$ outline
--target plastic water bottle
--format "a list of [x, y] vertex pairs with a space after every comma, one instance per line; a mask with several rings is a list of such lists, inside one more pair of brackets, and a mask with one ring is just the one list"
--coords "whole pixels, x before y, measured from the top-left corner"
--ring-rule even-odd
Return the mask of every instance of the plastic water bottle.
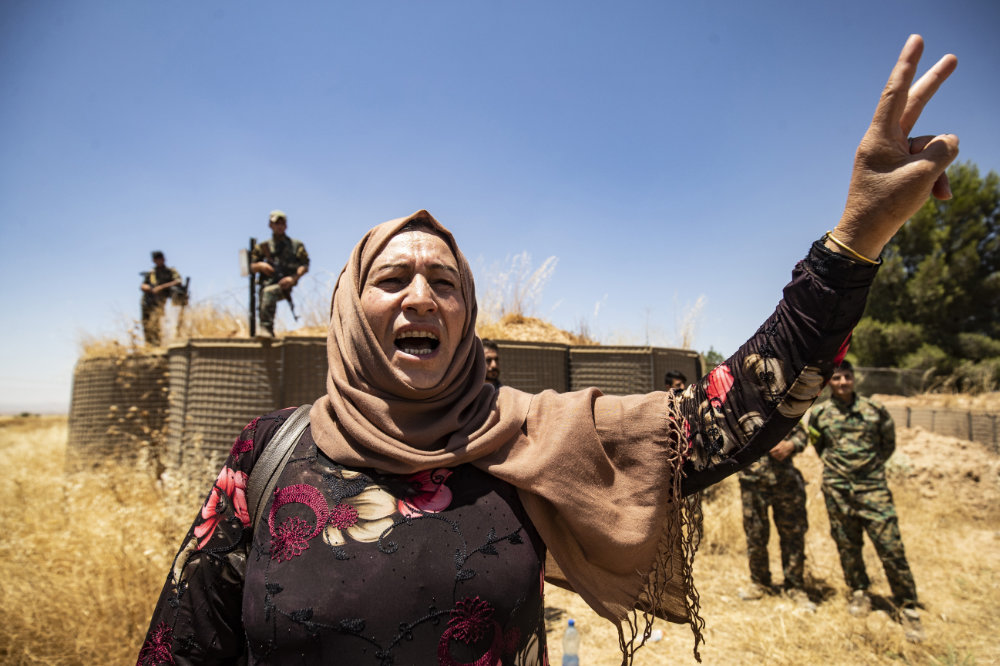
[[580, 640], [579, 634], [576, 628], [574, 619], [569, 619], [568, 624], [562, 639], [563, 654], [562, 659], [562, 666], [579, 666], [579, 661], [578, 652]]

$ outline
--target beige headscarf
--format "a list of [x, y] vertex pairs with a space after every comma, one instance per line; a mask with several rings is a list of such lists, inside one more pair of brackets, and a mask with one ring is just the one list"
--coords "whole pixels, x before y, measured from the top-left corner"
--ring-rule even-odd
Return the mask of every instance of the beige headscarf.
[[[638, 638], [649, 636], [651, 618], [646, 614], [640, 624], [636, 609], [693, 626], [696, 656], [702, 623], [690, 575], [695, 530], [680, 494], [682, 425], [671, 393], [623, 397], [604, 396], [595, 389], [564, 394], [548, 391], [534, 396], [505, 386], [498, 391], [484, 382], [485, 364], [481, 343], [475, 333], [477, 307], [472, 272], [449, 231], [423, 209], [406, 218], [393, 219], [370, 230], [352, 252], [334, 290], [327, 345], [329, 365], [326, 394], [313, 405], [310, 416], [313, 437], [321, 450], [340, 464], [374, 468], [387, 473], [402, 474], [469, 463], [516, 487], [525, 510], [558, 566], [547, 564], [547, 577], [578, 592], [598, 614], [618, 624], [624, 663], [630, 662]], [[430, 389], [416, 389], [392, 368], [362, 310], [360, 295], [373, 262], [394, 235], [412, 221], [428, 225], [445, 238], [458, 263], [466, 312], [461, 341], [441, 383]]]

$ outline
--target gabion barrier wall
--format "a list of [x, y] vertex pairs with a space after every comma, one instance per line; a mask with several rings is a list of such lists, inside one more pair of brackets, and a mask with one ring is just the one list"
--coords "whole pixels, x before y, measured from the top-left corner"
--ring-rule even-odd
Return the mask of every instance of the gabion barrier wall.
[[[327, 368], [324, 337], [289, 337], [281, 339], [198, 339], [168, 349], [170, 376], [170, 411], [166, 454], [167, 464], [183, 464], [187, 455], [223, 457], [229, 451], [237, 434], [250, 419], [276, 409], [311, 402], [326, 391]], [[506, 385], [533, 393], [552, 388], [558, 392], [595, 385], [609, 393], [639, 393], [661, 388], [662, 374], [656, 368], [676, 367], [690, 377], [697, 377], [698, 354], [682, 349], [572, 347], [560, 344], [500, 341], [501, 377]]]
[[285, 407], [311, 402], [325, 391], [326, 362], [324, 338], [289, 338], [280, 339], [201, 339], [170, 347], [167, 352], [170, 366], [170, 409], [166, 453], [169, 464], [184, 465], [188, 456], [209, 457], [221, 460], [229, 451], [240, 430], [254, 417]]
[[685, 350], [644, 347], [573, 346], [569, 348], [569, 388], [574, 391], [596, 386], [604, 393], [622, 395], [641, 393], [662, 389], [666, 370], [675, 369], [683, 373], [691, 383], [701, 377], [700, 359], [697, 353]]
[[283, 340], [282, 347], [282, 393], [279, 407], [295, 406], [313, 402], [326, 392], [326, 381], [328, 367], [326, 353], [326, 337], [290, 337]]
[[[71, 456], [128, 458], [147, 443], [157, 444], [166, 439], [166, 446], [157, 452], [163, 465], [184, 465], [188, 457], [224, 458], [242, 427], [252, 418], [279, 408], [311, 402], [324, 393], [327, 370], [324, 337], [291, 337], [282, 339], [201, 339], [171, 347], [166, 354], [134, 355], [121, 358], [82, 359], [76, 366], [69, 423]], [[579, 390], [593, 385], [610, 394], [642, 393], [661, 389], [665, 371], [677, 368], [692, 381], [703, 374], [698, 354], [687, 350], [641, 347], [577, 347], [558, 344], [499, 341], [502, 380], [509, 386], [530, 392]], [[899, 426], [923, 427], [932, 432], [978, 441], [998, 449], [998, 415], [939, 409], [891, 409]]]
[[538, 393], [547, 389], [563, 392], [568, 390], [568, 348], [565, 344], [509, 341], [495, 341], [499, 349], [501, 382], [506, 385], [530, 393]]
[[143, 449], [160, 441], [165, 422], [168, 400], [167, 360], [161, 353], [104, 358], [88, 358], [79, 360], [74, 370], [73, 387], [68, 421], [69, 429], [67, 464], [72, 469], [101, 462], [109, 458], [127, 460], [133, 459]]

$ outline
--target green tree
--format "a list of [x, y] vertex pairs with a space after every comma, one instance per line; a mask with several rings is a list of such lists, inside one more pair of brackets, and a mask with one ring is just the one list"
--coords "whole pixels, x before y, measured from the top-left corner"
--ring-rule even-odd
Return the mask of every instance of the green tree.
[[861, 365], [932, 367], [940, 371], [949, 371], [963, 361], [982, 362], [995, 357], [1000, 341], [1000, 178], [993, 170], [983, 178], [973, 163], [952, 165], [948, 172], [954, 197], [948, 201], [929, 200], [884, 249], [882, 267], [873, 285], [864, 318], [856, 331], [852, 352]]
[[724, 362], [726, 358], [723, 354], [715, 350], [713, 345], [707, 352], [703, 352], [701, 355], [704, 361], [705, 373]]

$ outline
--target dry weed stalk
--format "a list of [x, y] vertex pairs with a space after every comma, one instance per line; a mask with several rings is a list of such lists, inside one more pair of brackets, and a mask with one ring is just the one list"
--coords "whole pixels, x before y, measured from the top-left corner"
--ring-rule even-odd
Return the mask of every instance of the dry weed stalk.
[[546, 285], [554, 272], [558, 261], [557, 257], [551, 256], [544, 260], [538, 268], [533, 269], [530, 253], [526, 251], [506, 258], [504, 264], [489, 271], [490, 278], [489, 285], [479, 299], [480, 309], [480, 319], [486, 324], [497, 322], [509, 315], [529, 316], [534, 314]]
[[700, 295], [692, 305], [683, 311], [680, 324], [678, 328], [678, 336], [679, 348], [684, 349], [694, 349], [695, 341], [695, 335], [701, 316], [705, 301], [704, 295]]

